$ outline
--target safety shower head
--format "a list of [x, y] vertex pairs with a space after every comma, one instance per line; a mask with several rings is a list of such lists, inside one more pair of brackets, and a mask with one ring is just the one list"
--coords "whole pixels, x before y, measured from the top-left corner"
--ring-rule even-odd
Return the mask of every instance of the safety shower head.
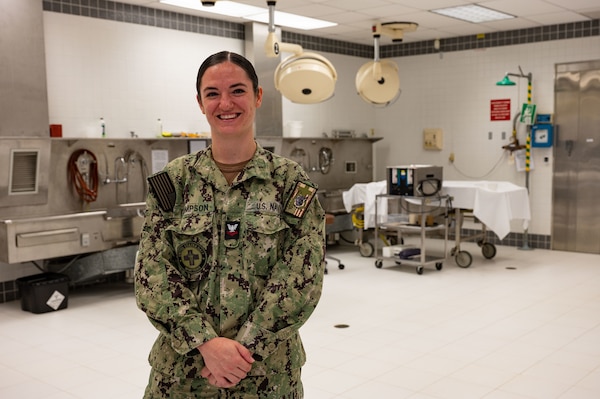
[[512, 86], [516, 85], [516, 83], [510, 80], [508, 74], [504, 76], [504, 78], [496, 83], [497, 86]]

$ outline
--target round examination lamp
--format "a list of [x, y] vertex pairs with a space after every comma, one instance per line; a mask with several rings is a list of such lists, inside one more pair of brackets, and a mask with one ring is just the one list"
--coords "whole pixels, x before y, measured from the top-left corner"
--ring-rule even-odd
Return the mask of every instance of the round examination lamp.
[[322, 102], [333, 96], [337, 78], [337, 74], [333, 65], [325, 58], [319, 54], [308, 52], [293, 55], [283, 60], [276, 69], [274, 75], [275, 88], [280, 91], [284, 97], [288, 98], [292, 102], [303, 104], [313, 104]]
[[386, 106], [396, 101], [400, 94], [400, 84], [397, 64], [388, 60], [381, 60], [379, 61], [370, 61], [362, 65], [357, 73], [355, 81], [357, 91], [363, 100], [374, 105], [382, 106]]

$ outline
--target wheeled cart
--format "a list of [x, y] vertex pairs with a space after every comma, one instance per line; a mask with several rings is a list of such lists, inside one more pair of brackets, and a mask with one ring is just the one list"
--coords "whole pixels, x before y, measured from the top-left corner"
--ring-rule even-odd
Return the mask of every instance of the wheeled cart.
[[[384, 259], [394, 260], [398, 264], [415, 266], [417, 274], [422, 274], [426, 266], [433, 266], [440, 271], [446, 258], [448, 235], [448, 224], [449, 212], [447, 206], [447, 196], [423, 197], [414, 197], [383, 194], [376, 196], [375, 207], [375, 235], [396, 233], [397, 242], [404, 242], [403, 235], [419, 235], [420, 239], [418, 247], [407, 247], [402, 249], [397, 253], [384, 254], [383, 248], [378, 248], [378, 240], [375, 241], [376, 267], [382, 268]], [[378, 201], [401, 201], [403, 210], [407, 212], [408, 219], [396, 221], [388, 219], [381, 223], [382, 218], [378, 215]], [[426, 241], [430, 234], [443, 232], [443, 255], [437, 255], [429, 254], [427, 250]], [[435, 224], [433, 220], [442, 218], [442, 223]]]
[[456, 263], [459, 267], [468, 268], [472, 263], [473, 258], [470, 252], [461, 249], [460, 245], [462, 241], [474, 241], [481, 247], [482, 255], [487, 259], [491, 259], [496, 255], [497, 250], [494, 244], [487, 241], [487, 226], [482, 222], [481, 232], [468, 236], [462, 236], [462, 227], [465, 217], [471, 217], [477, 221], [477, 219], [470, 210], [455, 208], [453, 213], [455, 229], [455, 246], [450, 250], [450, 255], [454, 257]]

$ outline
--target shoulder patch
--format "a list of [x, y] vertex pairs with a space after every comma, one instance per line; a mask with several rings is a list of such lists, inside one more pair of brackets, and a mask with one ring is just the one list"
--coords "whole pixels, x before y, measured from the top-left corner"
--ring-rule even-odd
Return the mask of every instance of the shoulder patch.
[[287, 201], [284, 211], [289, 214], [293, 215], [299, 218], [303, 217], [305, 213], [313, 199], [317, 191], [317, 189], [303, 182], [297, 182], [292, 194]]
[[175, 188], [167, 172], [163, 171], [148, 178], [148, 182], [152, 191], [156, 197], [159, 205], [162, 210], [166, 212], [169, 212], [173, 210], [176, 200], [176, 193]]

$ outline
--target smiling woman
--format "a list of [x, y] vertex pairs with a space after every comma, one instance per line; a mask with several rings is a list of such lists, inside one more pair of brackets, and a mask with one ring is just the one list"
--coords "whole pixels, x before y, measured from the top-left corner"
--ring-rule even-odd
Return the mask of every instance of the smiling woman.
[[221, 52], [210, 58], [199, 69], [197, 80], [197, 97], [200, 108], [206, 117], [211, 129], [213, 144], [213, 159], [226, 164], [233, 164], [250, 160], [256, 147], [253, 128], [256, 111], [262, 104], [262, 89], [258, 84], [258, 79], [253, 67], [245, 58], [231, 52]]
[[316, 197], [317, 188], [300, 165], [260, 147], [253, 138], [255, 113], [262, 103], [262, 92], [253, 65], [242, 56], [229, 52], [219, 52], [206, 59], [199, 69], [196, 82], [198, 103], [211, 128], [212, 142], [210, 147], [174, 160], [160, 172], [149, 179], [151, 187], [135, 270], [136, 302], [160, 333], [150, 355], [151, 373], [145, 398], [170, 398], [206, 397], [217, 398], [252, 397], [268, 399], [298, 399], [304, 396], [299, 373], [307, 358], [298, 331], [313, 312], [321, 296], [324, 268], [324, 212]]

